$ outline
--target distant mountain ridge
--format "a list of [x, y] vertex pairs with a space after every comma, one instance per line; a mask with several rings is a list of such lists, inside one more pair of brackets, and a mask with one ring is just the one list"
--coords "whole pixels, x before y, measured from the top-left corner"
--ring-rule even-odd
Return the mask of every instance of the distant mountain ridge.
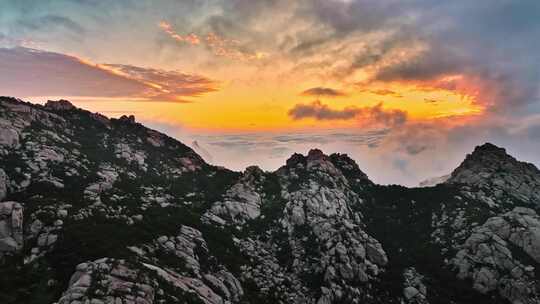
[[520, 162], [507, 154], [505, 150], [488, 143], [477, 147], [447, 179], [437, 181], [437, 185], [418, 188], [376, 185], [346, 154], [326, 154], [314, 148], [306, 155], [294, 154], [275, 172], [267, 172], [253, 166], [240, 173], [208, 164], [194, 150], [174, 139], [137, 123], [133, 115], [112, 119], [77, 108], [68, 101], [50, 101], [42, 106], [7, 97], [0, 97], [0, 272], [0, 303], [142, 303], [201, 303], [214, 304], [237, 303], [540, 303], [540, 172], [534, 165]]

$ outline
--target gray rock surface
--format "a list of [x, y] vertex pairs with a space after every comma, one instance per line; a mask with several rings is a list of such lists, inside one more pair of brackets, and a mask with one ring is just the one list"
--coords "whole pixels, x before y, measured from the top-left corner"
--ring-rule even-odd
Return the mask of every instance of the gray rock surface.
[[22, 204], [11, 201], [0, 203], [0, 262], [7, 255], [12, 255], [19, 251], [23, 248], [24, 241], [23, 236], [23, 208]]
[[205, 213], [204, 217], [208, 220], [217, 224], [222, 224], [226, 223], [233, 224], [242, 224], [249, 220], [257, 218], [260, 214], [260, 210], [262, 202], [261, 193], [261, 185], [264, 181], [264, 173], [259, 167], [248, 167], [245, 171], [241, 179], [226, 192], [222, 201], [214, 203], [210, 209]]
[[4, 170], [0, 169], [0, 201], [1, 201], [6, 197], [8, 189], [7, 187], [9, 183], [9, 180], [7, 175]]
[[68, 289], [64, 292], [57, 304], [101, 303], [112, 303], [149, 304], [156, 303], [154, 299], [157, 286], [141, 268], [136, 268], [122, 260], [116, 260], [108, 258], [104, 258], [91, 262], [80, 263], [76, 268], [76, 272], [71, 276]]
[[516, 253], [521, 251], [528, 255], [534, 261], [538, 263], [540, 256], [538, 255], [540, 246], [540, 218], [533, 209], [517, 207], [515, 209], [500, 216], [490, 218], [482, 225], [473, 229], [473, 233], [461, 247], [452, 262], [458, 271], [458, 278], [471, 278], [475, 289], [482, 293], [496, 291], [513, 303], [538, 303], [540, 299], [539, 281], [534, 271], [537, 265], [530, 265], [517, 257]]
[[405, 303], [424, 304], [428, 304], [427, 297], [427, 288], [423, 282], [424, 276], [418, 273], [414, 267], [411, 267], [404, 270], [403, 274], [404, 282], [403, 294]]
[[[318, 150], [311, 150], [307, 156], [295, 155], [287, 161], [287, 165], [279, 169], [277, 173], [283, 186], [281, 195], [286, 202], [283, 211], [283, 215], [276, 229], [285, 234], [286, 244], [290, 251], [293, 266], [289, 269], [284, 269], [272, 255], [278, 255], [279, 245], [257, 240], [249, 240], [242, 242], [243, 249], [257, 261], [255, 266], [244, 268], [244, 278], [251, 280], [261, 288], [261, 292], [296, 303], [331, 303], [351, 300], [363, 296], [368, 290], [359, 288], [358, 282], [366, 283], [375, 279], [383, 271], [388, 259], [380, 243], [364, 231], [360, 214], [353, 211], [351, 206], [361, 203], [361, 199], [351, 189], [348, 181], [340, 170], [334, 166], [329, 157]], [[320, 296], [302, 284], [300, 278], [305, 276], [320, 277], [323, 283]], [[287, 284], [293, 284], [292, 288], [286, 288]]]
[[[152, 243], [130, 248], [134, 252], [138, 254], [145, 262], [145, 266], [153, 271], [161, 277], [171, 282], [172, 285], [188, 292], [196, 292], [201, 300], [206, 303], [225, 303], [238, 302], [242, 297], [244, 293], [242, 286], [238, 279], [223, 266], [208, 269], [209, 265], [200, 264], [202, 259], [209, 259], [210, 253], [207, 244], [200, 231], [188, 226], [182, 225], [177, 236], [173, 237], [165, 236], [161, 236]], [[154, 265], [159, 265], [160, 261], [159, 257], [164, 255], [169, 256], [173, 256], [183, 266], [174, 268], [163, 269]]]

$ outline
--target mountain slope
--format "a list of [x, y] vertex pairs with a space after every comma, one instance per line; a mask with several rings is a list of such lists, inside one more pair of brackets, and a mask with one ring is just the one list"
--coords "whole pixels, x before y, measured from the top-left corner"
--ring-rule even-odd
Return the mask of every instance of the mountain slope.
[[340, 154], [327, 155], [316, 149], [305, 155], [295, 154], [276, 172], [266, 172], [251, 166], [241, 173], [209, 165], [190, 148], [167, 136], [136, 123], [134, 117], [112, 119], [76, 108], [67, 101], [50, 101], [44, 106], [29, 104], [13, 98], [0, 98], [0, 271], [0, 303], [430, 303], [539, 303], [540, 226], [537, 193], [540, 182], [538, 171], [533, 165], [518, 162], [499, 148], [489, 144], [478, 147], [451, 175], [447, 181], [434, 187], [409, 188], [375, 185], [348, 156]]

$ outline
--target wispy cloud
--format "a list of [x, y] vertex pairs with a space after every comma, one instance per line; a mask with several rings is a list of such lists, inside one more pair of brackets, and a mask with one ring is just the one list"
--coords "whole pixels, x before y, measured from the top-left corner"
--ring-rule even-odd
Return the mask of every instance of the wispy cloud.
[[176, 32], [171, 24], [165, 21], [161, 21], [158, 26], [174, 40], [181, 43], [187, 43], [191, 45], [197, 45], [202, 44], [206, 46], [217, 56], [224, 57], [230, 59], [244, 61], [259, 60], [269, 57], [268, 53], [260, 51], [250, 51], [243, 48], [238, 40], [230, 39], [225, 38], [213, 32], [208, 33], [202, 37], [196, 34], [192, 33], [186, 35], [182, 35]]
[[185, 36], [180, 35], [173, 30], [172, 25], [167, 22], [163, 21], [159, 22], [159, 27], [172, 38], [177, 41], [179, 42], [183, 42], [188, 43], [193, 45], [197, 45], [201, 43], [199, 36], [193, 33], [187, 34], [189, 35], [183, 35]]
[[217, 90], [216, 82], [201, 76], [187, 74], [175, 71], [169, 71], [125, 65], [107, 64], [95, 64], [70, 55], [20, 47], [15, 48], [0, 48], [0, 91], [5, 95], [22, 96], [43, 96], [106, 97], [113, 98], [124, 97], [144, 101], [187, 102], [186, 98], [193, 97]]
[[369, 90], [361, 90], [361, 91], [370, 93], [381, 96], [390, 96], [398, 98], [400, 98], [404, 96], [400, 94], [399, 93], [392, 90], [387, 89], [371, 90], [367, 89]]
[[98, 66], [104, 67], [115, 73], [131, 79], [139, 81], [148, 85], [152, 89], [147, 94], [148, 98], [156, 100], [182, 101], [184, 97], [196, 97], [206, 93], [212, 92], [217, 90], [217, 83], [214, 81], [202, 76], [188, 74], [177, 71], [169, 71], [152, 68], [144, 68], [130, 65], [112, 64], [104, 64]]

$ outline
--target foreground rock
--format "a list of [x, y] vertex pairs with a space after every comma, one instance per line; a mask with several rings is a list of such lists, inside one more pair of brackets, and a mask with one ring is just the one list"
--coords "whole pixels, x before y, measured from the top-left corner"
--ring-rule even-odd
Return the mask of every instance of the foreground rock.
[[0, 203], [0, 263], [6, 255], [13, 255], [22, 249], [23, 245], [23, 207], [20, 203], [9, 201], [11, 202], [4, 202]]
[[538, 193], [540, 186], [538, 170], [534, 166], [517, 161], [500, 148], [487, 144], [476, 148], [452, 174], [448, 181], [428, 187], [412, 188], [375, 185], [351, 158], [343, 154], [327, 155], [315, 148], [306, 155], [294, 154], [278, 171], [266, 172], [251, 166], [241, 173], [208, 164], [190, 148], [163, 134], [142, 126], [132, 115], [113, 119], [77, 108], [67, 101], [50, 101], [44, 106], [29, 104], [13, 98], [0, 98], [0, 258], [6, 263], [0, 264], [0, 303], [115, 303], [207, 303], [211, 304], [284, 303], [310, 304], [353, 303], [434, 303], [519, 304], [538, 303], [538, 281], [540, 265]]
[[[538, 303], [540, 299], [539, 283], [535, 270], [540, 259], [540, 218], [534, 210], [519, 207], [500, 216], [490, 218], [481, 226], [475, 228], [452, 262], [458, 270], [458, 277], [463, 279], [468, 278], [473, 280], [473, 287], [481, 293], [496, 291], [513, 303]], [[527, 262], [533, 262], [534, 266], [527, 263], [515, 256], [516, 250], [525, 252], [532, 259]]]

